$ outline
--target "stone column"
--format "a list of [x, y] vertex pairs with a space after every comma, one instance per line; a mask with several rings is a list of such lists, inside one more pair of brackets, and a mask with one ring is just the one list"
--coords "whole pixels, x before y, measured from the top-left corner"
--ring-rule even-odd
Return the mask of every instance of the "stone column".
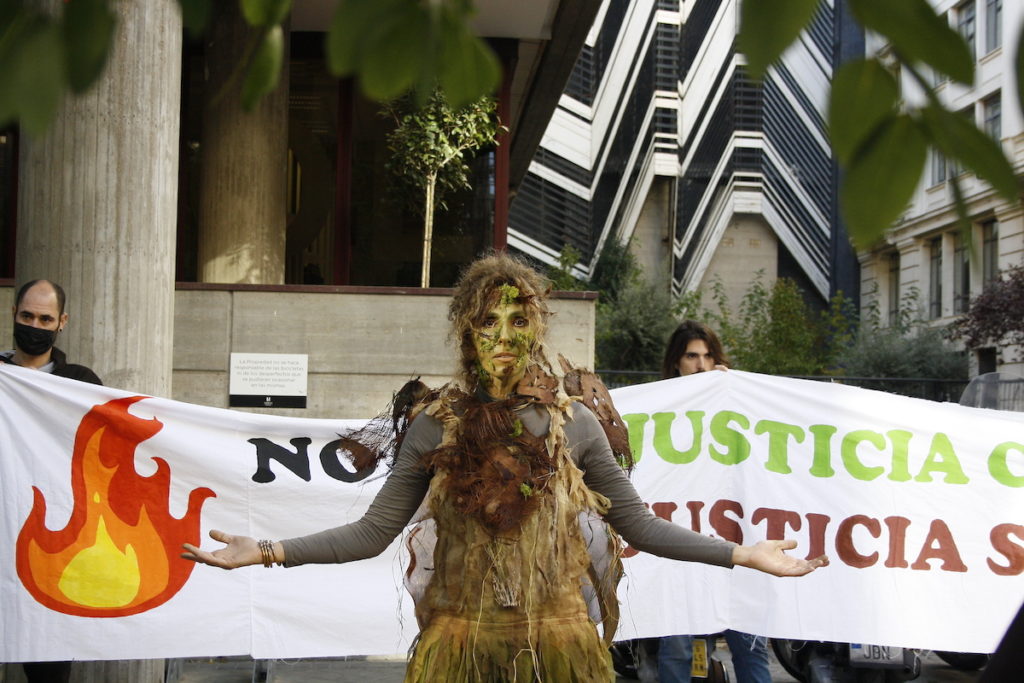
[[241, 59], [257, 36], [257, 31], [246, 24], [240, 14], [237, 2], [217, 3], [216, 15], [206, 43], [206, 72], [202, 138], [198, 252], [200, 281], [205, 282], [265, 284], [283, 284], [285, 268], [286, 202], [288, 133], [288, 77], [287, 56], [277, 89], [260, 101], [252, 111], [243, 111], [240, 93], [245, 74]]
[[67, 97], [55, 122], [42, 139], [24, 138], [20, 161], [16, 281], [43, 277], [61, 283], [68, 295], [69, 326], [57, 340], [71, 361], [91, 366], [107, 385], [169, 397], [171, 381], [182, 26], [178, 4], [173, 0], [123, 0], [112, 5], [118, 16], [118, 28], [104, 74], [83, 97]]
[[[71, 361], [91, 366], [107, 385], [160, 396], [171, 395], [174, 283], [174, 262], [178, 159], [182, 23], [176, 0], [121, 0], [110, 5], [118, 17], [118, 26], [104, 75], [84, 96], [66, 98], [52, 128], [40, 139], [23, 138], [20, 166], [16, 275], [18, 282], [42, 277], [61, 283], [68, 293], [69, 326], [57, 341]], [[75, 663], [72, 681], [163, 682], [164, 660]], [[20, 673], [20, 665], [7, 665], [10, 680]], [[60, 0], [46, 0], [56, 10]]]

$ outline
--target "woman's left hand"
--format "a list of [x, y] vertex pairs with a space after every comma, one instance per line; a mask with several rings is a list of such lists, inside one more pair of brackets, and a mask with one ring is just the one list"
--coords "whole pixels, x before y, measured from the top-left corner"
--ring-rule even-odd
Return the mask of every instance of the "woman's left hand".
[[733, 551], [733, 561], [734, 565], [744, 566], [781, 577], [805, 575], [820, 567], [828, 565], [829, 560], [826, 554], [810, 560], [806, 560], [788, 555], [782, 551], [794, 549], [797, 545], [796, 541], [790, 540], [765, 540], [751, 546], [736, 546]]

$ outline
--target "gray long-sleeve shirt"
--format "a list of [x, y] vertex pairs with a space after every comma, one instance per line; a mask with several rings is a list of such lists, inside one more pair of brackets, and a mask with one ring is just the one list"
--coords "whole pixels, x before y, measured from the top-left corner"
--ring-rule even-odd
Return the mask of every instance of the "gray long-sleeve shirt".
[[[668, 558], [731, 567], [734, 543], [703, 535], [654, 516], [645, 506], [627, 477], [615, 460], [603, 431], [595, 416], [583, 405], [575, 403], [564, 427], [566, 442], [572, 461], [584, 472], [584, 482], [590, 489], [607, 497], [612, 504], [604, 517], [633, 548]], [[428, 490], [431, 475], [421, 464], [421, 457], [437, 448], [442, 439], [443, 427], [437, 419], [421, 414], [409, 428], [392, 471], [364, 516], [356, 522], [305, 536], [282, 541], [288, 566], [312, 563], [342, 563], [375, 556], [384, 551], [415, 514]], [[525, 428], [540, 438], [547, 434], [550, 418], [545, 410], [536, 406], [527, 406], [518, 414]]]

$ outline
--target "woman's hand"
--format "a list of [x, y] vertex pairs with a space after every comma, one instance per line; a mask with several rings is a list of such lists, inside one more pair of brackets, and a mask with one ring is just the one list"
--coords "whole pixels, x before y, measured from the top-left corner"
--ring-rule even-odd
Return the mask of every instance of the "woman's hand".
[[747, 567], [781, 577], [805, 575], [818, 568], [829, 564], [828, 556], [822, 555], [811, 560], [807, 560], [786, 555], [783, 551], [795, 548], [798, 544], [792, 540], [768, 540], [759, 542], [753, 546], [735, 546], [732, 558], [734, 565]]
[[[263, 557], [256, 539], [245, 536], [236, 536], [217, 530], [211, 530], [209, 534], [212, 539], [227, 544], [223, 548], [211, 552], [205, 551], [191, 544], [182, 544], [186, 552], [181, 554], [182, 558], [225, 569], [230, 569], [263, 563]], [[273, 543], [274, 560], [279, 562], [284, 560], [284, 552], [280, 543]]]

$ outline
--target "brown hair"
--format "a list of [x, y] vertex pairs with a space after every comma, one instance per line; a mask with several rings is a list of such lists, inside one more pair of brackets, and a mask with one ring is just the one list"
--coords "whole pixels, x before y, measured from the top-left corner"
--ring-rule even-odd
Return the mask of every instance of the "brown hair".
[[678, 364], [690, 342], [694, 340], [703, 340], [706, 344], [715, 364], [728, 366], [730, 364], [717, 335], [711, 328], [700, 322], [690, 319], [680, 323], [670, 337], [662, 365], [662, 378], [665, 379], [680, 376]]
[[482, 323], [491, 309], [496, 306], [502, 294], [502, 284], [518, 289], [517, 302], [521, 304], [536, 334], [536, 341], [529, 353], [531, 361], [549, 366], [542, 345], [550, 312], [545, 302], [550, 286], [546, 278], [524, 262], [505, 253], [493, 253], [475, 260], [464, 270], [455, 288], [448, 315], [451, 325], [451, 338], [458, 340], [460, 353], [460, 377], [470, 392], [475, 391], [479, 380], [476, 355], [472, 339], [472, 329]]

